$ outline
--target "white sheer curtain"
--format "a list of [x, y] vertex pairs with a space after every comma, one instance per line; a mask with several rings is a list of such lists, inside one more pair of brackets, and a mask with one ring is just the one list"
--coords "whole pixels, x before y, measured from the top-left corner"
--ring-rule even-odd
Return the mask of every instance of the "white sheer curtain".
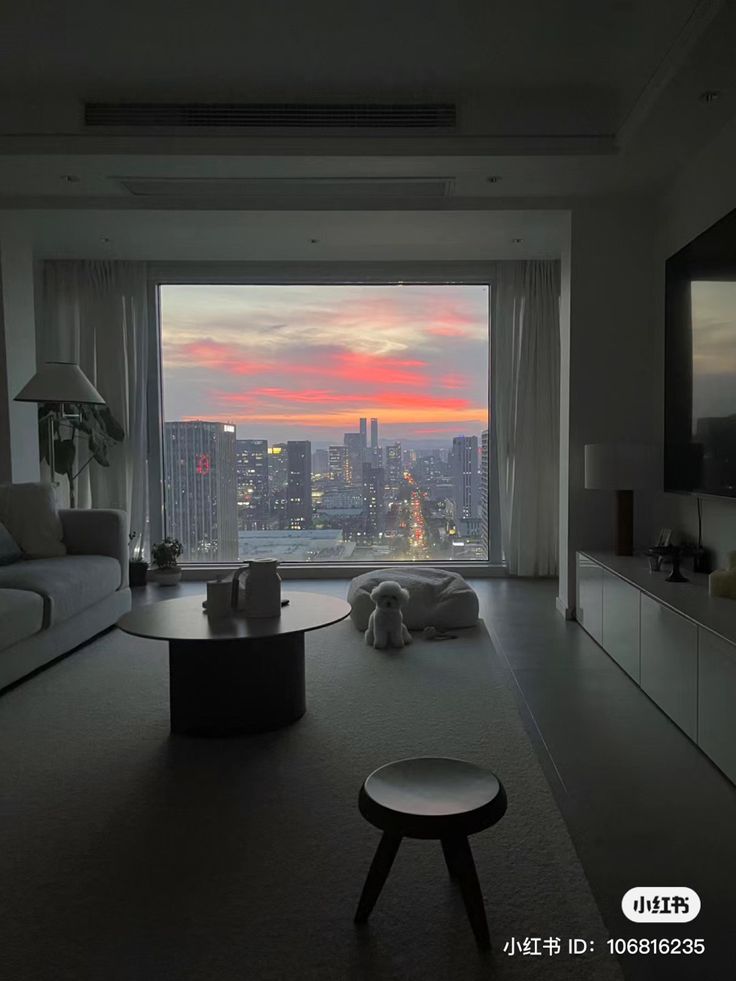
[[559, 262], [555, 261], [510, 261], [495, 263], [492, 285], [492, 347], [491, 358], [492, 390], [491, 423], [494, 427], [497, 452], [499, 506], [503, 552], [510, 574], [524, 576], [550, 576], [556, 574], [558, 558], [559, 412], [560, 386]]
[[[48, 261], [43, 268], [43, 312], [39, 340], [39, 360], [76, 360], [93, 382], [125, 432], [124, 441], [110, 450], [110, 468], [104, 468], [94, 462], [77, 478], [77, 506], [112, 507], [127, 510], [131, 528], [142, 533], [145, 527], [147, 483], [147, 412], [146, 408], [149, 330], [147, 300], [146, 264], [103, 261]], [[77, 452], [80, 466], [87, 460], [84, 439], [79, 439]]]

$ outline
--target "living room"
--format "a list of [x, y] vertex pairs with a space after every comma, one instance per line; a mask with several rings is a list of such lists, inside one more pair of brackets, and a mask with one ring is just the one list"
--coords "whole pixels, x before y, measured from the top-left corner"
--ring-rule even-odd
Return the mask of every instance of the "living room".
[[[724, 978], [732, 974], [734, 751], [717, 693], [733, 680], [733, 600], [708, 594], [709, 572], [728, 569], [736, 538], [734, 495], [696, 484], [686, 493], [664, 474], [633, 486], [633, 556], [613, 555], [630, 515], [624, 486], [594, 479], [594, 447], [649, 447], [660, 462], [672, 415], [667, 262], [735, 209], [736, 111], [732, 57], [736, 15], [730, 4], [678, 2], [506, 6], [490, 12], [474, 2], [455, 20], [410, 5], [367, 23], [359, 11], [312, 17], [289, 8], [293, 32], [281, 37], [276, 10], [233, 11], [219, 23], [179, 11], [178, 43], [159, 47], [172, 22], [163, 4], [144, 10], [151, 29], [140, 39], [133, 18], [71, 5], [55, 25], [36, 3], [6, 13], [0, 145], [0, 521], [20, 529], [17, 560], [0, 567], [0, 591], [25, 607], [0, 607], [5, 638], [0, 651], [4, 961], [7, 978], [424, 978], [439, 977]], [[366, 646], [357, 614], [358, 577], [403, 578], [410, 552], [392, 565], [388, 545], [339, 532], [343, 562], [280, 561], [283, 663], [268, 649], [259, 686], [234, 710], [252, 719], [291, 691], [288, 723], [225, 737], [186, 734], [205, 697], [203, 676], [174, 670], [211, 619], [200, 604], [232, 601], [232, 571], [267, 551], [183, 561], [180, 583], [128, 588], [128, 562], [179, 530], [167, 492], [166, 427], [189, 417], [237, 427], [232, 440], [268, 439], [270, 449], [312, 439], [312, 503], [324, 511], [314, 452], [325, 462], [343, 432], [375, 417], [375, 450], [402, 444], [409, 487], [380, 486], [399, 511], [416, 507], [444, 533], [415, 562], [474, 602], [470, 623], [442, 619], [437, 595], [418, 613], [421, 579], [408, 579], [410, 647], [390, 653]], [[175, 357], [161, 289], [176, 286], [278, 289], [280, 305], [264, 321], [273, 346], [290, 290], [319, 290], [383, 290], [390, 308], [383, 342], [407, 337], [402, 373], [381, 383], [382, 402], [351, 399], [361, 375], [314, 374], [305, 319], [287, 338], [291, 375], [285, 383], [259, 369], [261, 399], [301, 395], [300, 412], [346, 413], [324, 437], [250, 424], [267, 403], [243, 402], [242, 414], [194, 401], [196, 377]], [[352, 923], [379, 834], [358, 794], [372, 771], [401, 759], [458, 758], [495, 775], [508, 797], [508, 813], [470, 838], [492, 949], [479, 942], [478, 905], [449, 881], [438, 844], [407, 832], [367, 925]], [[433, 338], [390, 318], [420, 288], [425, 299], [457, 288], [487, 292], [472, 385], [492, 389], [472, 423], [458, 390], [436, 388], [442, 362], [453, 374], [464, 339], [446, 324]], [[77, 475], [93, 445], [79, 428], [70, 472], [49, 467], [44, 404], [93, 405], [97, 397], [117, 417], [125, 437]], [[481, 524], [422, 508], [421, 459], [437, 461], [428, 499], [452, 484], [452, 439], [475, 439], [473, 474], [481, 480], [482, 431], [489, 439]], [[664, 654], [695, 672], [693, 684], [645, 674], [642, 645], [654, 603], [688, 624], [696, 654], [680, 653], [678, 630], [665, 635]], [[703, 907], [691, 922], [633, 922], [621, 907], [626, 890], [651, 886], [695, 890]], [[53, 394], [17, 396], [54, 360], [76, 362], [96, 396]], [[243, 354], [210, 357], [207, 385], [232, 399], [252, 387]], [[371, 118], [371, 112], [432, 106], [436, 124]], [[445, 416], [426, 416], [426, 448], [408, 427], [442, 393]], [[67, 582], [37, 585], [38, 565], [64, 559]], [[674, 542], [683, 546], [684, 585], [665, 584]], [[277, 112], [346, 109], [353, 118], [276, 118]], [[304, 525], [270, 523], [267, 547], [304, 532]], [[212, 342], [223, 317], [184, 325]], [[370, 353], [363, 322], [356, 318], [352, 352]], [[559, 285], [541, 306], [535, 274]], [[703, 673], [711, 635], [721, 675]], [[645, 552], [659, 540], [666, 564], [657, 572]], [[335, 510], [360, 512], [350, 497], [347, 477]], [[32, 483], [11, 506], [1, 487]], [[224, 650], [261, 641], [238, 630]], [[677, 941], [682, 957], [639, 941]], [[50, 533], [56, 545], [36, 552], [28, 543]], [[176, 386], [193, 400], [168, 412]], [[513, 402], [527, 412], [514, 425], [504, 413]], [[249, 544], [266, 526], [240, 531]], [[197, 453], [200, 477], [212, 466]], [[415, 374], [434, 379], [419, 391]]]

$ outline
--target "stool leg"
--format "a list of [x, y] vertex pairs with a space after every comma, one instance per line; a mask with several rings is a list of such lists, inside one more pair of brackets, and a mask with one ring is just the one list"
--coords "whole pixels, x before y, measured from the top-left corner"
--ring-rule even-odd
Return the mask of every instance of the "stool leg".
[[354, 923], [362, 923], [366, 922], [376, 902], [389, 873], [401, 841], [401, 836], [384, 831], [375, 854], [365, 882], [354, 919]]
[[463, 836], [442, 839], [442, 846], [450, 875], [457, 879], [461, 890], [467, 914], [479, 947], [486, 949], [491, 947], [482, 895], [472, 854], [467, 838]]
[[456, 880], [457, 878], [457, 873], [453, 864], [453, 859], [451, 846], [448, 844], [447, 839], [441, 839], [441, 844], [446, 865], [451, 879]]

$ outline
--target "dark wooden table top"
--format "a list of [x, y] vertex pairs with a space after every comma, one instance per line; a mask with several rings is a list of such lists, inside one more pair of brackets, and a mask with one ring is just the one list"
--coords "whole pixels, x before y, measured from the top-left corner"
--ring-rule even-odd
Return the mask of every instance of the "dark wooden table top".
[[228, 617], [208, 618], [202, 606], [205, 595], [166, 600], [138, 608], [123, 615], [116, 624], [119, 628], [131, 634], [153, 639], [192, 641], [208, 641], [278, 637], [317, 629], [345, 619], [350, 614], [350, 606], [346, 601], [333, 596], [309, 592], [284, 592], [281, 597], [290, 601], [288, 606], [282, 607], [281, 616], [270, 618], [246, 618], [241, 612]]

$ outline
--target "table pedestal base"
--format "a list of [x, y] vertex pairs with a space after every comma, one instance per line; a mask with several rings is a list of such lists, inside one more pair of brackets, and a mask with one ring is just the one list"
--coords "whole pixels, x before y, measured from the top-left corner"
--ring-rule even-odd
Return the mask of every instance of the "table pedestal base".
[[221, 736], [251, 733], [279, 728], [299, 719], [306, 709], [304, 653], [304, 632], [271, 638], [203, 641], [169, 641], [171, 732], [202, 736]]

